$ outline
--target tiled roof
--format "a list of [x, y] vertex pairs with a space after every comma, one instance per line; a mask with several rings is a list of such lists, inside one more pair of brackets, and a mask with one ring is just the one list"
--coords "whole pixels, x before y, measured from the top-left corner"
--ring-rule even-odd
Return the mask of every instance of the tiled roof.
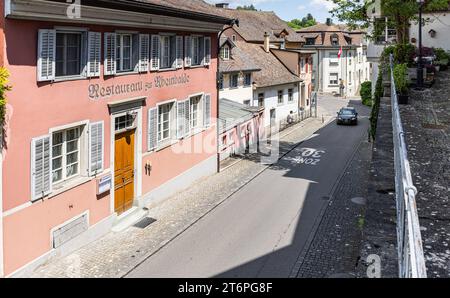
[[285, 65], [278, 60], [273, 53], [265, 51], [262, 45], [238, 41], [234, 43], [247, 56], [251, 57], [252, 61], [261, 71], [254, 74], [253, 81], [256, 83], [257, 87], [265, 87], [300, 82], [300, 78], [289, 71], [285, 66]]
[[315, 45], [324, 46], [332, 46], [331, 42], [331, 38], [334, 34], [338, 36], [339, 42], [339, 46], [360, 45], [363, 41], [363, 37], [365, 33], [361, 30], [350, 30], [347, 26], [343, 25], [330, 25], [319, 23], [316, 25], [298, 30], [296, 31], [304, 38], [315, 38]]
[[275, 35], [277, 35], [284, 30], [288, 33], [287, 40], [291, 42], [304, 42], [304, 39], [291, 28], [287, 24], [287, 23], [278, 17], [274, 12], [256, 11], [252, 11], [229, 9], [220, 9], [223, 16], [232, 19], [239, 19], [239, 27], [235, 27], [235, 29], [246, 41], [255, 42], [264, 42], [264, 33], [267, 32], [271, 35], [271, 42], [280, 42], [283, 40]]
[[231, 58], [228, 60], [220, 60], [220, 72], [225, 73], [229, 72], [250, 71], [259, 71], [260, 67], [253, 62], [253, 58], [243, 51], [237, 46], [235, 41], [234, 43], [228, 39], [224, 38], [221, 38], [221, 44], [223, 44], [227, 41], [235, 46], [231, 50]]
[[157, 5], [170, 7], [188, 11], [216, 15], [221, 15], [218, 8], [213, 5], [209, 4], [202, 0], [181, 0], [183, 1], [177, 0], [134, 0], [132, 1], [149, 3]]

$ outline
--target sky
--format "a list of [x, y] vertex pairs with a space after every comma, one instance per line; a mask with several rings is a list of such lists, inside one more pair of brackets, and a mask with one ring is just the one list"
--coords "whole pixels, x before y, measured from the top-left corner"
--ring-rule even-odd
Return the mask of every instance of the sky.
[[325, 22], [326, 18], [331, 17], [328, 11], [333, 8], [333, 2], [326, 0], [205, 0], [211, 3], [230, 3], [230, 6], [234, 8], [239, 5], [248, 5], [253, 4], [258, 10], [273, 11], [284, 20], [288, 21], [297, 18], [302, 19], [307, 13], [311, 13], [319, 22]]

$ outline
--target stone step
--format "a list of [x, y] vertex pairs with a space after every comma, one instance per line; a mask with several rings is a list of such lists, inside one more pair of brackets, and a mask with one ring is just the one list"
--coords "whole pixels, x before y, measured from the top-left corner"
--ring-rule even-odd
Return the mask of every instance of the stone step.
[[131, 226], [135, 224], [148, 215], [149, 211], [145, 208], [141, 208], [134, 206], [136, 207], [133, 207], [129, 210], [119, 216], [113, 226], [112, 231], [115, 232], [120, 232]]

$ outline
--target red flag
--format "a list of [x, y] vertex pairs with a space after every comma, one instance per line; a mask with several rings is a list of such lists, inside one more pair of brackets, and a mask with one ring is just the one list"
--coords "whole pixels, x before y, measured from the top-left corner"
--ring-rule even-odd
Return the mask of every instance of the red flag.
[[340, 59], [342, 55], [343, 51], [342, 45], [341, 47], [338, 54], [338, 58]]

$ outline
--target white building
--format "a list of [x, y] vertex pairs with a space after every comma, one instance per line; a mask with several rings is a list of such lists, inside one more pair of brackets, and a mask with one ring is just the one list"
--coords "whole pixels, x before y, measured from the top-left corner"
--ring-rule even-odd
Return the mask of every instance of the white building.
[[[438, 48], [442, 48], [447, 51], [450, 51], [450, 40], [449, 36], [450, 22], [450, 3], [447, 9], [442, 11], [424, 12], [423, 17], [427, 20], [424, 25], [422, 30], [423, 46], [428, 47]], [[412, 43], [418, 46], [418, 32], [419, 34], [418, 22], [412, 22], [410, 28], [410, 39]]]
[[[371, 64], [372, 68], [371, 74], [372, 86], [372, 94], [374, 94], [377, 80], [378, 80], [380, 59], [382, 53], [386, 47], [396, 43], [397, 41], [397, 33], [395, 28], [390, 28], [389, 23], [387, 17], [383, 16], [381, 6], [381, 0], [375, 0], [367, 9], [367, 14], [370, 19], [371, 26], [368, 31], [369, 35], [374, 35], [374, 31], [380, 32], [374, 38], [368, 39], [367, 44], [367, 61]], [[377, 30], [374, 28], [377, 27]]]
[[[298, 116], [300, 100], [299, 87], [302, 81], [299, 76], [294, 74], [270, 51], [269, 44], [263, 45], [238, 41], [233, 42], [228, 40], [222, 42], [221, 53], [221, 62], [220, 66], [221, 78], [219, 97], [225, 99], [229, 99], [250, 106], [255, 106], [264, 107], [264, 127], [266, 128], [286, 124], [288, 115]], [[231, 47], [230, 56], [228, 52]]]
[[371, 79], [371, 69], [367, 59], [367, 49], [364, 32], [348, 30], [345, 26], [339, 25], [332, 25], [329, 20], [326, 24], [318, 24], [314, 26], [302, 29], [297, 31], [306, 41], [305, 48], [309, 49], [313, 49], [317, 52], [314, 57], [314, 75], [315, 90], [322, 93], [335, 94], [340, 94], [340, 89], [341, 79], [344, 86], [343, 96], [359, 96], [360, 84]]

